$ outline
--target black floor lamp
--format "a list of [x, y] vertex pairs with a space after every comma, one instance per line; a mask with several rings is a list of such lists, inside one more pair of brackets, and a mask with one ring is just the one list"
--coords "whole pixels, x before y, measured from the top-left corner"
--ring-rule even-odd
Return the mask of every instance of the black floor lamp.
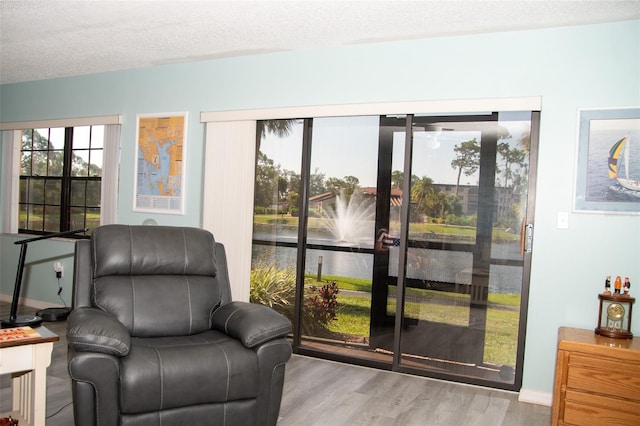
[[2, 328], [24, 326], [38, 326], [44, 320], [39, 316], [17, 316], [17, 311], [25, 263], [28, 244], [32, 242], [58, 237], [66, 236], [88, 231], [88, 228], [45, 235], [44, 236], [16, 241], [15, 244], [20, 244], [21, 246], [20, 254], [16, 278], [11, 305], [10, 316], [8, 319], [1, 319]]

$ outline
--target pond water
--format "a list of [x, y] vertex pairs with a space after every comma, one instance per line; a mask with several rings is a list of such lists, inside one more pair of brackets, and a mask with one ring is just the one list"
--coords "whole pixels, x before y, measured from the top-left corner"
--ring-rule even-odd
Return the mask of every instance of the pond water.
[[[407, 277], [439, 282], [466, 284], [471, 284], [472, 253], [425, 249], [410, 249], [408, 258]], [[360, 278], [372, 280], [373, 254], [310, 249], [306, 253], [306, 274], [318, 274], [318, 258], [322, 255], [322, 276], [331, 275]], [[490, 270], [489, 291], [495, 293], [520, 293], [522, 282], [522, 268], [514, 266], [492, 265]], [[253, 245], [252, 264], [261, 260], [275, 263], [281, 267], [295, 267], [298, 248], [279, 247], [275, 250], [273, 246]], [[494, 243], [492, 249], [494, 257], [517, 260], [520, 256], [518, 244], [506, 244]], [[397, 276], [398, 248], [390, 248], [389, 276]], [[339, 245], [324, 239], [309, 238], [309, 243], [332, 245]], [[253, 238], [266, 240], [271, 239], [271, 235], [255, 233]], [[279, 234], [278, 241], [296, 242], [294, 237], [283, 238]], [[371, 242], [366, 248], [372, 248]]]

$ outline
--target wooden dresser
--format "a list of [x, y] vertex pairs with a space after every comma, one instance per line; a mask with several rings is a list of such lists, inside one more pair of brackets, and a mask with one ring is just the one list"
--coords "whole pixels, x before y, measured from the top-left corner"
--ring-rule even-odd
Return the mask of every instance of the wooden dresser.
[[640, 339], [616, 339], [600, 336], [591, 330], [562, 327], [558, 330], [558, 345], [552, 411], [552, 425], [640, 425]]

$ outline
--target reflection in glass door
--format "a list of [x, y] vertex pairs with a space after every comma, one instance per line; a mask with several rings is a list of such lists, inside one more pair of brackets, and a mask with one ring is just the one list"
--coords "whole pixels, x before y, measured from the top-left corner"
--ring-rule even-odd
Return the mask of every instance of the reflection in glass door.
[[399, 116], [347, 117], [288, 120], [288, 131], [279, 133], [273, 122], [260, 122], [254, 229], [254, 256], [252, 278], [252, 301], [274, 304], [295, 322], [293, 340], [295, 352], [411, 373], [517, 390], [520, 386], [525, 322], [530, 254], [526, 250], [523, 231], [533, 208], [529, 192], [532, 151], [536, 150], [537, 112], [445, 116]]
[[[374, 353], [369, 350], [370, 309], [375, 216], [377, 169], [377, 156], [379, 116], [363, 116], [359, 117], [331, 117], [314, 119], [309, 141], [310, 154], [308, 165], [310, 172], [305, 243], [305, 273], [303, 297], [301, 301], [300, 347], [312, 351], [319, 351], [333, 355], [341, 354], [354, 358], [370, 359]], [[387, 366], [392, 362], [390, 356], [384, 356]]]
[[[386, 302], [386, 315], [375, 321], [371, 339], [377, 350], [387, 350], [394, 355], [394, 365], [398, 370], [477, 383], [491, 383], [500, 387], [518, 389], [521, 375], [516, 373], [517, 361], [521, 355], [525, 317], [520, 310], [526, 298], [525, 259], [523, 240], [527, 214], [530, 164], [531, 113], [494, 114], [450, 117], [409, 116], [402, 127], [396, 118], [387, 118], [388, 138], [380, 142], [393, 146], [393, 138], [406, 139], [404, 176], [411, 175], [410, 181], [403, 180], [403, 210], [400, 218], [401, 230], [396, 236], [400, 242], [390, 246], [384, 254], [377, 254], [373, 286], [376, 307]], [[391, 221], [378, 226], [393, 229]], [[380, 307], [373, 312], [381, 315]]]

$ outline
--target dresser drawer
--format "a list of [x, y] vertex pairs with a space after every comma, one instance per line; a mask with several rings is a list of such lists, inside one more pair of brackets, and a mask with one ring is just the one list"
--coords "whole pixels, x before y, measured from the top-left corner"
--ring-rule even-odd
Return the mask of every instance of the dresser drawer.
[[552, 426], [570, 426], [590, 425], [599, 426], [619, 425], [640, 426], [640, 338], [630, 339], [614, 339], [598, 335], [592, 330], [560, 327], [558, 331], [558, 345], [551, 422]]
[[[631, 426], [638, 426], [640, 423], [640, 411], [626, 411], [618, 400], [610, 399], [603, 404], [599, 404], [593, 397], [584, 398], [577, 398], [580, 402], [575, 401], [575, 395], [571, 395], [567, 391], [567, 398], [564, 403], [564, 412], [560, 424], [572, 425], [599, 426], [608, 425]], [[640, 405], [636, 404], [636, 410], [640, 410]], [[625, 408], [629, 408], [627, 404]]]
[[578, 353], [571, 353], [569, 359], [569, 364], [578, 366], [595, 367], [612, 372], [619, 372], [631, 376], [640, 376], [640, 363], [623, 359], [617, 359], [605, 357], [595, 357]]
[[578, 405], [589, 407], [592, 409], [598, 409], [598, 411], [607, 410], [611, 410], [634, 414], [636, 421], [636, 425], [640, 425], [640, 402], [612, 397], [606, 395], [589, 393], [567, 389], [565, 393], [565, 401]]
[[607, 359], [598, 359], [578, 354], [571, 354], [569, 358], [568, 372], [566, 385], [568, 389], [582, 390], [593, 393], [593, 392], [615, 397], [625, 398], [638, 401], [640, 398], [640, 365], [632, 363], [618, 362]]

